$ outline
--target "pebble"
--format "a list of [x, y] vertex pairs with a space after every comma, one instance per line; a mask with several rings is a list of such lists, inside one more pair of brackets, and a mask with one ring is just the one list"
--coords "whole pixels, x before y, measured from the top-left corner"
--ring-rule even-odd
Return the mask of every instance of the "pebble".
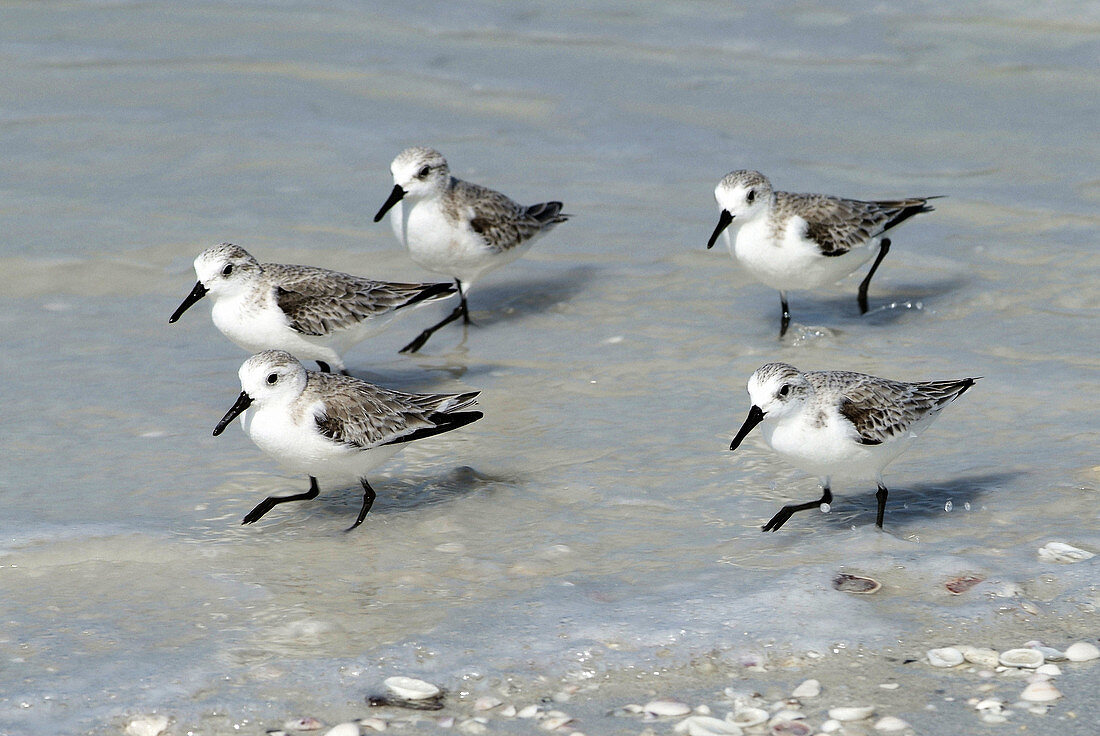
[[1064, 653], [1066, 658], [1070, 661], [1077, 662], [1081, 662], [1088, 661], [1100, 658], [1100, 649], [1092, 643], [1086, 642], [1077, 642], [1067, 647]]
[[1034, 682], [1028, 685], [1020, 695], [1021, 699], [1031, 703], [1039, 703], [1052, 701], [1062, 697], [1062, 693], [1049, 681], [1045, 680], [1044, 681]]
[[999, 659], [1000, 664], [1007, 667], [1024, 668], [1036, 668], [1044, 663], [1044, 657], [1042, 653], [1036, 649], [1026, 648], [1017, 648], [1008, 650], [1000, 654]]
[[1037, 551], [1040, 560], [1048, 562], [1054, 562], [1066, 564], [1078, 562], [1094, 558], [1095, 554], [1062, 542], [1049, 542]]
[[440, 688], [425, 681], [409, 677], [399, 676], [394, 676], [386, 679], [383, 684], [397, 696], [409, 700], [419, 700], [432, 698], [438, 696], [441, 692]]
[[741, 736], [743, 732], [741, 728], [731, 722], [708, 716], [693, 715], [678, 723], [674, 728], [674, 733], [685, 734], [689, 736]]
[[323, 723], [316, 718], [308, 717], [303, 717], [286, 721], [283, 725], [283, 729], [294, 731], [309, 731], [318, 730], [323, 727]]
[[953, 595], [960, 595], [969, 590], [979, 583], [983, 582], [984, 578], [973, 575], [962, 575], [951, 579], [945, 583], [945, 588]]
[[668, 699], [658, 699], [648, 702], [644, 707], [644, 712], [649, 715], [657, 717], [672, 716], [681, 716], [690, 714], [692, 711], [691, 707], [684, 703], [679, 701]]
[[130, 721], [125, 730], [126, 736], [156, 736], [166, 730], [168, 726], [169, 720], [166, 716], [157, 714], [150, 714], [148, 715], [138, 716]]
[[829, 718], [835, 720], [843, 722], [863, 720], [869, 718], [873, 715], [873, 708], [869, 706], [847, 706], [843, 707], [837, 707], [829, 709], [828, 714]]
[[886, 732], [892, 732], [901, 731], [909, 728], [909, 724], [905, 721], [895, 716], [885, 716], [877, 721], [874, 725], [875, 730]]
[[930, 649], [926, 654], [930, 664], [935, 667], [943, 668], [956, 666], [964, 661], [964, 656], [956, 647], [945, 647], [944, 648]]
[[1037, 650], [1042, 653], [1046, 661], [1065, 661], [1066, 659], [1064, 652], [1051, 647], [1044, 646], [1037, 643], [1033, 645], [1030, 643], [1024, 646], [1029, 646]]
[[815, 679], [808, 679], [795, 688], [792, 692], [792, 697], [799, 698], [814, 698], [821, 694], [821, 686], [819, 681]]
[[359, 724], [355, 722], [344, 722], [334, 726], [325, 733], [325, 736], [360, 736], [360, 731]]

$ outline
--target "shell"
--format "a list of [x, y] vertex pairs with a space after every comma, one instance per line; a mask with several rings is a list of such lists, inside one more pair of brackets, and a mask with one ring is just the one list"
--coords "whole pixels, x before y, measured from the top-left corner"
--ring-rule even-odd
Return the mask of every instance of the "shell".
[[874, 725], [875, 730], [886, 732], [893, 732], [902, 731], [910, 727], [906, 721], [894, 716], [885, 716], [877, 721]]
[[125, 730], [126, 736], [157, 736], [165, 730], [169, 724], [169, 719], [165, 716], [157, 714], [150, 714], [137, 717], [130, 721]]
[[940, 648], [928, 650], [926, 654], [930, 664], [935, 667], [953, 667], [960, 664], [964, 661], [964, 656], [957, 648], [951, 647]]
[[1094, 558], [1095, 554], [1062, 542], [1049, 542], [1038, 550], [1039, 559], [1046, 562], [1069, 563], [1073, 563]]
[[684, 703], [679, 701], [668, 699], [658, 699], [646, 703], [644, 707], [644, 712], [650, 715], [659, 717], [666, 716], [681, 716], [690, 714], [692, 711], [691, 707]]
[[387, 730], [388, 726], [386, 721], [377, 717], [370, 717], [359, 720], [359, 722], [361, 727], [377, 732], [383, 732]]
[[519, 710], [516, 715], [521, 719], [527, 719], [534, 718], [539, 712], [539, 706], [536, 704], [531, 704]]
[[1019, 697], [1023, 700], [1035, 703], [1049, 702], [1062, 697], [1062, 693], [1048, 680], [1030, 683], [1023, 691]]
[[674, 728], [674, 732], [691, 736], [741, 736], [743, 732], [740, 727], [730, 722], [709, 716], [693, 715], [678, 723]]
[[774, 720], [770, 726], [770, 733], [774, 736], [811, 736], [814, 732], [813, 728], [801, 721], [797, 720]]
[[498, 712], [498, 715], [509, 718], [516, 717], [517, 713], [517, 708], [513, 705], [509, 704], [503, 708]]
[[502, 700], [493, 696], [482, 696], [477, 699], [474, 704], [474, 710], [479, 711], [483, 711], [490, 710], [502, 704]]
[[995, 668], [1000, 662], [998, 652], [992, 649], [967, 646], [958, 647], [966, 661], [990, 669]]
[[960, 575], [949, 580], [944, 584], [947, 591], [953, 595], [959, 595], [969, 590], [985, 579], [974, 575]]
[[419, 700], [437, 697], [441, 692], [440, 688], [422, 680], [401, 676], [394, 676], [386, 679], [383, 684], [397, 696], [409, 700]]
[[792, 697], [799, 698], [814, 698], [821, 694], [821, 686], [819, 681], [815, 679], [808, 679], [795, 688], [792, 692]]
[[819, 730], [823, 733], [830, 734], [838, 731], [843, 727], [841, 723], [834, 719], [830, 719], [823, 722]]
[[1058, 676], [1062, 674], [1062, 672], [1058, 665], [1050, 663], [1046, 663], [1036, 669], [1036, 673], [1046, 675], [1052, 677]]
[[843, 706], [829, 709], [828, 714], [829, 718], [835, 720], [843, 722], [863, 720], [871, 717], [874, 712], [872, 706]]
[[355, 722], [344, 722], [334, 726], [325, 733], [325, 736], [360, 736], [360, 731], [359, 724]]
[[761, 708], [747, 707], [738, 710], [734, 713], [727, 716], [727, 720], [742, 728], [749, 728], [764, 723], [769, 720], [769, 715], [767, 711]]
[[574, 721], [574, 718], [567, 716], [554, 716], [545, 719], [539, 723], [540, 728], [544, 730], [551, 731], [561, 728]]
[[1035, 649], [1027, 648], [1017, 648], [1008, 650], [1000, 654], [999, 659], [1000, 664], [1007, 667], [1024, 668], [1036, 668], [1044, 663], [1044, 658], [1042, 653]]
[[843, 592], [858, 594], [872, 594], [878, 591], [881, 587], [881, 583], [871, 578], [843, 573], [839, 573], [832, 579], [832, 587], [836, 590]]
[[1077, 662], [1089, 661], [1100, 658], [1100, 649], [1091, 643], [1087, 642], [1077, 642], [1067, 647], [1064, 653], [1066, 658], [1070, 661]]

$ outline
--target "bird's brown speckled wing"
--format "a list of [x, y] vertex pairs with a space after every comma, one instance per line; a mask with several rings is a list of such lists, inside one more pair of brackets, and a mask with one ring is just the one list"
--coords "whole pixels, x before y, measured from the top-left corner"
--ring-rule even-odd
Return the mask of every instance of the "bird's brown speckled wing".
[[388, 313], [408, 305], [452, 293], [454, 289], [453, 285], [444, 283], [400, 283], [375, 281], [315, 267], [275, 264], [264, 264], [263, 269], [277, 285], [276, 300], [279, 307], [287, 317], [292, 328], [306, 335], [319, 336], [350, 327], [367, 319]]
[[480, 412], [460, 412], [475, 402], [478, 392], [459, 394], [411, 394], [385, 389], [355, 378], [336, 374], [309, 372], [306, 390], [319, 396], [324, 406], [323, 413], [315, 418], [320, 433], [340, 443], [363, 449], [404, 441], [410, 437], [420, 438], [458, 427], [481, 416]]
[[834, 396], [838, 393], [842, 396], [838, 408], [839, 412], [853, 424], [862, 444], [876, 445], [906, 432], [920, 420], [936, 414], [975, 383], [975, 378], [941, 381], [917, 382], [912, 383], [889, 380], [857, 373], [839, 372], [813, 372], [805, 374], [817, 390], [821, 387]]
[[562, 202], [547, 202], [524, 207], [500, 193], [479, 185], [455, 179], [449, 203], [456, 209], [451, 215], [456, 219], [467, 218], [471, 229], [482, 236], [487, 246], [494, 252], [503, 252], [516, 246], [568, 219], [568, 215], [561, 214]]
[[799, 194], [776, 192], [775, 217], [784, 224], [789, 217], [796, 215], [807, 221], [804, 237], [815, 242], [824, 256], [838, 256], [846, 253], [918, 213], [932, 211], [925, 197], [888, 201], [864, 201], [814, 194]]

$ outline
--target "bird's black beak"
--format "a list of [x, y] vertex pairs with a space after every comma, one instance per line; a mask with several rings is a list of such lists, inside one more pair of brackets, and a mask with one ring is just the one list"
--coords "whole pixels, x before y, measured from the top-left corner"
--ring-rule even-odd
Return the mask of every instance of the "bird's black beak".
[[170, 324], [176, 322], [188, 308], [207, 294], [208, 291], [201, 281], [196, 283], [194, 288], [178, 307], [169, 319]]
[[223, 432], [226, 427], [231, 422], [251, 405], [252, 400], [246, 392], [242, 391], [234, 404], [219, 422], [213, 431], [213, 436], [218, 436]]
[[764, 419], [765, 413], [757, 406], [753, 404], [744, 423], [731, 443], [730, 448], [731, 451], [735, 450], [741, 443], [747, 434], [759, 424]]
[[720, 215], [718, 224], [709, 239], [707, 245], [707, 249], [711, 249], [719, 236], [730, 224], [733, 221], [734, 217], [728, 210], [722, 210]]
[[398, 184], [395, 184], [388, 198], [374, 217], [374, 222], [379, 222], [389, 210], [408, 193]]

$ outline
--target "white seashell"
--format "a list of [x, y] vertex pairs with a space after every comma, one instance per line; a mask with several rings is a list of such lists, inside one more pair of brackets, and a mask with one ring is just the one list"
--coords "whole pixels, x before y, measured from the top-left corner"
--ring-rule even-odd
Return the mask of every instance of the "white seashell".
[[158, 714], [151, 714], [147, 715], [139, 716], [130, 721], [125, 730], [126, 736], [156, 736], [168, 728], [169, 719], [166, 716]]
[[713, 714], [710, 707], [705, 704], [700, 705], [695, 707], [693, 711], [697, 715], [709, 716]]
[[1044, 715], [1049, 711], [1049, 706], [1045, 704], [1037, 703], [1028, 707], [1028, 712], [1037, 715]]
[[558, 729], [574, 721], [574, 719], [568, 716], [552, 716], [554, 717], [549, 717], [539, 723], [540, 727], [544, 730], [551, 731]]
[[965, 645], [958, 647], [966, 661], [987, 668], [995, 668], [999, 663], [999, 653], [992, 649], [974, 647]]
[[1067, 647], [1064, 653], [1066, 658], [1070, 661], [1077, 662], [1089, 661], [1100, 658], [1100, 650], [1094, 644], [1087, 642], [1077, 642]]
[[1095, 554], [1062, 542], [1049, 542], [1038, 550], [1039, 559], [1046, 562], [1069, 563], [1073, 563], [1094, 558]]
[[309, 731], [318, 730], [323, 727], [323, 723], [318, 719], [310, 717], [304, 717], [287, 721], [283, 725], [284, 730], [299, 731]]
[[436, 720], [437, 725], [441, 728], [449, 729], [453, 727], [456, 719], [452, 716], [444, 716]]
[[387, 730], [388, 725], [386, 721], [377, 717], [361, 718], [359, 723], [362, 728], [370, 729], [376, 732], [383, 732]]
[[474, 704], [474, 710], [479, 711], [483, 711], [490, 710], [502, 704], [503, 701], [493, 696], [482, 696], [477, 699]]
[[678, 723], [674, 728], [674, 732], [691, 736], [739, 736], [743, 733], [740, 727], [730, 722], [709, 716], [693, 715]]
[[1044, 660], [1043, 654], [1036, 649], [1026, 648], [1017, 648], [1008, 650], [1000, 654], [999, 659], [1000, 664], [1007, 667], [1026, 668], [1036, 668], [1043, 664]]
[[1055, 700], [1063, 696], [1061, 693], [1050, 681], [1041, 681], [1029, 684], [1020, 695], [1021, 699], [1033, 703], [1047, 702]]
[[993, 698], [989, 698], [982, 700], [975, 705], [975, 708], [980, 711], [990, 711], [999, 713], [1003, 708], [1003, 701]]
[[768, 712], [761, 708], [748, 707], [739, 709], [734, 713], [727, 716], [727, 720], [742, 728], [750, 728], [766, 722], [769, 718]]
[[873, 715], [873, 708], [869, 706], [846, 706], [829, 709], [828, 714], [829, 718], [842, 722], [863, 720], [869, 718]]
[[669, 699], [659, 699], [648, 702], [644, 707], [644, 712], [650, 715], [659, 717], [668, 716], [681, 716], [690, 714], [692, 710], [690, 706], [682, 702]]
[[821, 694], [821, 686], [819, 681], [815, 679], [808, 679], [795, 688], [792, 692], [792, 697], [799, 698], [814, 698]]
[[461, 722], [457, 725], [457, 730], [468, 736], [480, 736], [488, 731], [486, 725], [474, 719], [468, 719]]
[[334, 726], [325, 733], [325, 736], [360, 736], [360, 731], [359, 724], [355, 722], [344, 722]]
[[904, 730], [910, 727], [906, 721], [894, 716], [885, 716], [877, 721], [874, 725], [875, 730], [886, 732], [895, 732]]
[[986, 723], [995, 724], [1005, 723], [1008, 720], [1006, 716], [1000, 713], [990, 712], [986, 712], [981, 715], [981, 720]]
[[944, 647], [946, 648], [930, 649], [926, 654], [930, 664], [935, 667], [943, 668], [956, 666], [960, 664], [964, 661], [964, 656], [957, 648], [951, 647]]
[[500, 716], [509, 718], [516, 717], [517, 713], [517, 710], [514, 705], [509, 704], [503, 708], [498, 712]]
[[386, 679], [383, 684], [397, 696], [409, 700], [418, 700], [431, 698], [440, 694], [441, 690], [436, 686], [422, 680], [401, 676], [394, 676]]
[[810, 726], [803, 722], [798, 720], [774, 720], [770, 722], [770, 733], [774, 736], [811, 736], [813, 730]]
[[781, 721], [796, 720], [800, 720], [806, 717], [803, 712], [787, 709], [783, 709], [773, 714], [769, 722], [770, 723]]
[[1066, 661], [1066, 656], [1063, 652], [1054, 648], [1041, 645], [1031, 647], [1043, 654], [1045, 660], [1049, 662], [1052, 661]]
[[830, 719], [822, 723], [820, 727], [820, 731], [827, 734], [834, 733], [840, 730], [843, 726], [838, 720]]
[[1062, 672], [1058, 665], [1050, 663], [1046, 663], [1036, 669], [1036, 673], [1042, 674], [1051, 677], [1061, 676]]
[[878, 686], [882, 689], [887, 690], [895, 690], [900, 687], [900, 683], [892, 682], [888, 683], [882, 683]]

